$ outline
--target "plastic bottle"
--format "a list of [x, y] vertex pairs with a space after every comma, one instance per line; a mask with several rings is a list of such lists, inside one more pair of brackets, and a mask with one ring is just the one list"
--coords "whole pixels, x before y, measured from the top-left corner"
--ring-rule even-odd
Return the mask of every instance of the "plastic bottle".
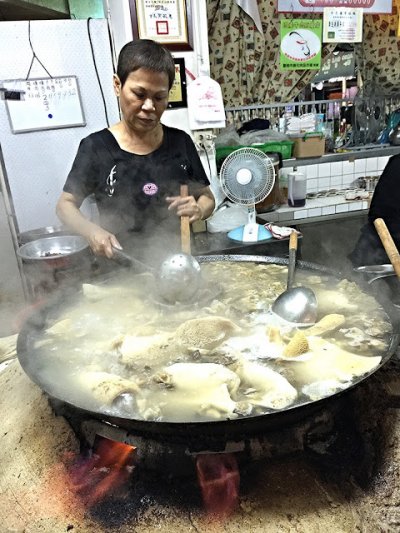
[[303, 207], [306, 202], [306, 192], [307, 186], [306, 181], [306, 177], [304, 173], [297, 171], [297, 167], [294, 167], [293, 172], [288, 173], [288, 205], [291, 207]]

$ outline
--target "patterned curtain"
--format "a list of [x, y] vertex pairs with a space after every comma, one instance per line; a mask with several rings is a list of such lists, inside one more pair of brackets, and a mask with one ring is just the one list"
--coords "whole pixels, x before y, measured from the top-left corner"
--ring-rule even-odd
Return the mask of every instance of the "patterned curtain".
[[[257, 0], [263, 29], [263, 35], [258, 32], [253, 21], [237, 4], [234, 0], [207, 0], [211, 76], [219, 82], [222, 88], [225, 107], [291, 101], [299, 94], [315, 75], [315, 70], [280, 71], [279, 64], [280, 38], [279, 33], [279, 21], [289, 15], [279, 14], [275, 11], [276, 0]], [[324, 45], [322, 53], [323, 58], [330, 54], [334, 45]], [[299, 18], [313, 18], [313, 15], [292, 15]]]
[[393, 4], [393, 15], [368, 15], [364, 16], [363, 36], [363, 42], [356, 46], [355, 50], [357, 61], [360, 66], [365, 92], [369, 92], [374, 91], [387, 96], [399, 96], [400, 92], [400, 63], [399, 59], [400, 49], [400, 39], [396, 34], [398, 22], [398, 16], [400, 0]]

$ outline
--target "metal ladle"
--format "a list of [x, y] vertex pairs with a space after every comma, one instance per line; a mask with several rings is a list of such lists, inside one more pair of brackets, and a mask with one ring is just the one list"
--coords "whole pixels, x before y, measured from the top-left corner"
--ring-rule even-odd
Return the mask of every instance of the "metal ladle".
[[315, 293], [309, 288], [305, 287], [292, 287], [294, 280], [295, 269], [297, 250], [297, 232], [291, 231], [289, 242], [289, 257], [287, 287], [286, 290], [276, 298], [271, 307], [272, 312], [288, 322], [298, 326], [308, 326], [314, 324], [317, 318], [317, 301]]
[[[129, 267], [136, 266], [142, 271], [147, 271], [153, 274], [156, 284], [157, 297], [169, 304], [182, 303], [186, 303], [190, 301], [194, 298], [199, 290], [201, 281], [201, 272], [200, 265], [196, 259], [190, 254], [191, 249], [190, 244], [190, 225], [188, 216], [181, 216], [181, 241], [182, 253], [179, 253], [170, 255], [163, 261], [158, 269], [144, 263], [120, 250], [113, 248], [113, 257], [118, 263]], [[188, 189], [187, 185], [181, 185], [181, 196], [188, 196]]]

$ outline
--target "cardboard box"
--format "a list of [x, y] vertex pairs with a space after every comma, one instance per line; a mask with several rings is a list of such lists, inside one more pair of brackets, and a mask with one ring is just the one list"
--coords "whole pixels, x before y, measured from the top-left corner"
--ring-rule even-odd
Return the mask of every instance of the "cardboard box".
[[325, 154], [325, 139], [323, 133], [307, 133], [299, 137], [291, 137], [294, 142], [293, 153], [293, 157], [298, 158], [319, 157]]

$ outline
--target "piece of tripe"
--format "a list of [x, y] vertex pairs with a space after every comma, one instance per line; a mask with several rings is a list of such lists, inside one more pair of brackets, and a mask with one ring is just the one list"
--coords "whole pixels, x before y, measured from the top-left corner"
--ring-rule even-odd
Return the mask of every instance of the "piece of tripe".
[[333, 314], [335, 313], [326, 315], [315, 324], [312, 326], [304, 330], [304, 334], [307, 336], [313, 335], [314, 336], [322, 335], [326, 333], [334, 330], [338, 328], [345, 323], [345, 316], [341, 314]]
[[[176, 363], [162, 369], [163, 380], [168, 386], [163, 393], [160, 403], [160, 409], [162, 416], [169, 420], [176, 420], [189, 421], [205, 419], [220, 419], [237, 417], [234, 411], [237, 403], [231, 398], [237, 391], [240, 381], [238, 376], [223, 365], [212, 363]], [[145, 411], [153, 399], [151, 394], [148, 399], [138, 401], [139, 408]], [[159, 387], [163, 387], [162, 380]]]
[[227, 338], [242, 331], [233, 321], [219, 316], [210, 316], [201, 318], [189, 320], [180, 325], [175, 332], [175, 340], [184, 347], [202, 349], [200, 348], [210, 349], [221, 343]]
[[90, 393], [100, 404], [109, 405], [121, 394], [130, 392], [135, 394], [139, 391], [139, 387], [135, 382], [111, 373], [98, 371], [81, 372], [78, 377], [78, 381], [80, 385], [85, 391]]
[[121, 354], [121, 362], [129, 366], [145, 364], [151, 365], [158, 364], [169, 361], [172, 356], [178, 355], [176, 347], [171, 341], [170, 335], [165, 334], [159, 334], [150, 336], [141, 336], [125, 335], [122, 340], [119, 350]]
[[293, 365], [291, 369], [294, 373], [295, 380], [301, 383], [306, 384], [316, 381], [335, 379], [344, 382], [352, 380], [354, 377], [358, 377], [370, 372], [380, 364], [382, 358], [379, 356], [370, 357], [357, 355], [347, 351], [332, 343], [320, 338], [311, 336], [307, 338], [312, 355], [309, 359], [302, 361], [293, 361]]
[[309, 344], [305, 335], [302, 331], [297, 331], [289, 342], [285, 347], [283, 351], [283, 356], [288, 357], [294, 357], [305, 353], [309, 351]]
[[266, 408], [277, 409], [282, 409], [292, 404], [295, 400], [297, 396], [297, 391], [289, 382], [286, 378], [271, 369], [257, 363], [244, 360], [242, 360], [235, 370], [241, 381], [241, 387], [247, 387], [246, 398], [248, 402], [254, 405]]

